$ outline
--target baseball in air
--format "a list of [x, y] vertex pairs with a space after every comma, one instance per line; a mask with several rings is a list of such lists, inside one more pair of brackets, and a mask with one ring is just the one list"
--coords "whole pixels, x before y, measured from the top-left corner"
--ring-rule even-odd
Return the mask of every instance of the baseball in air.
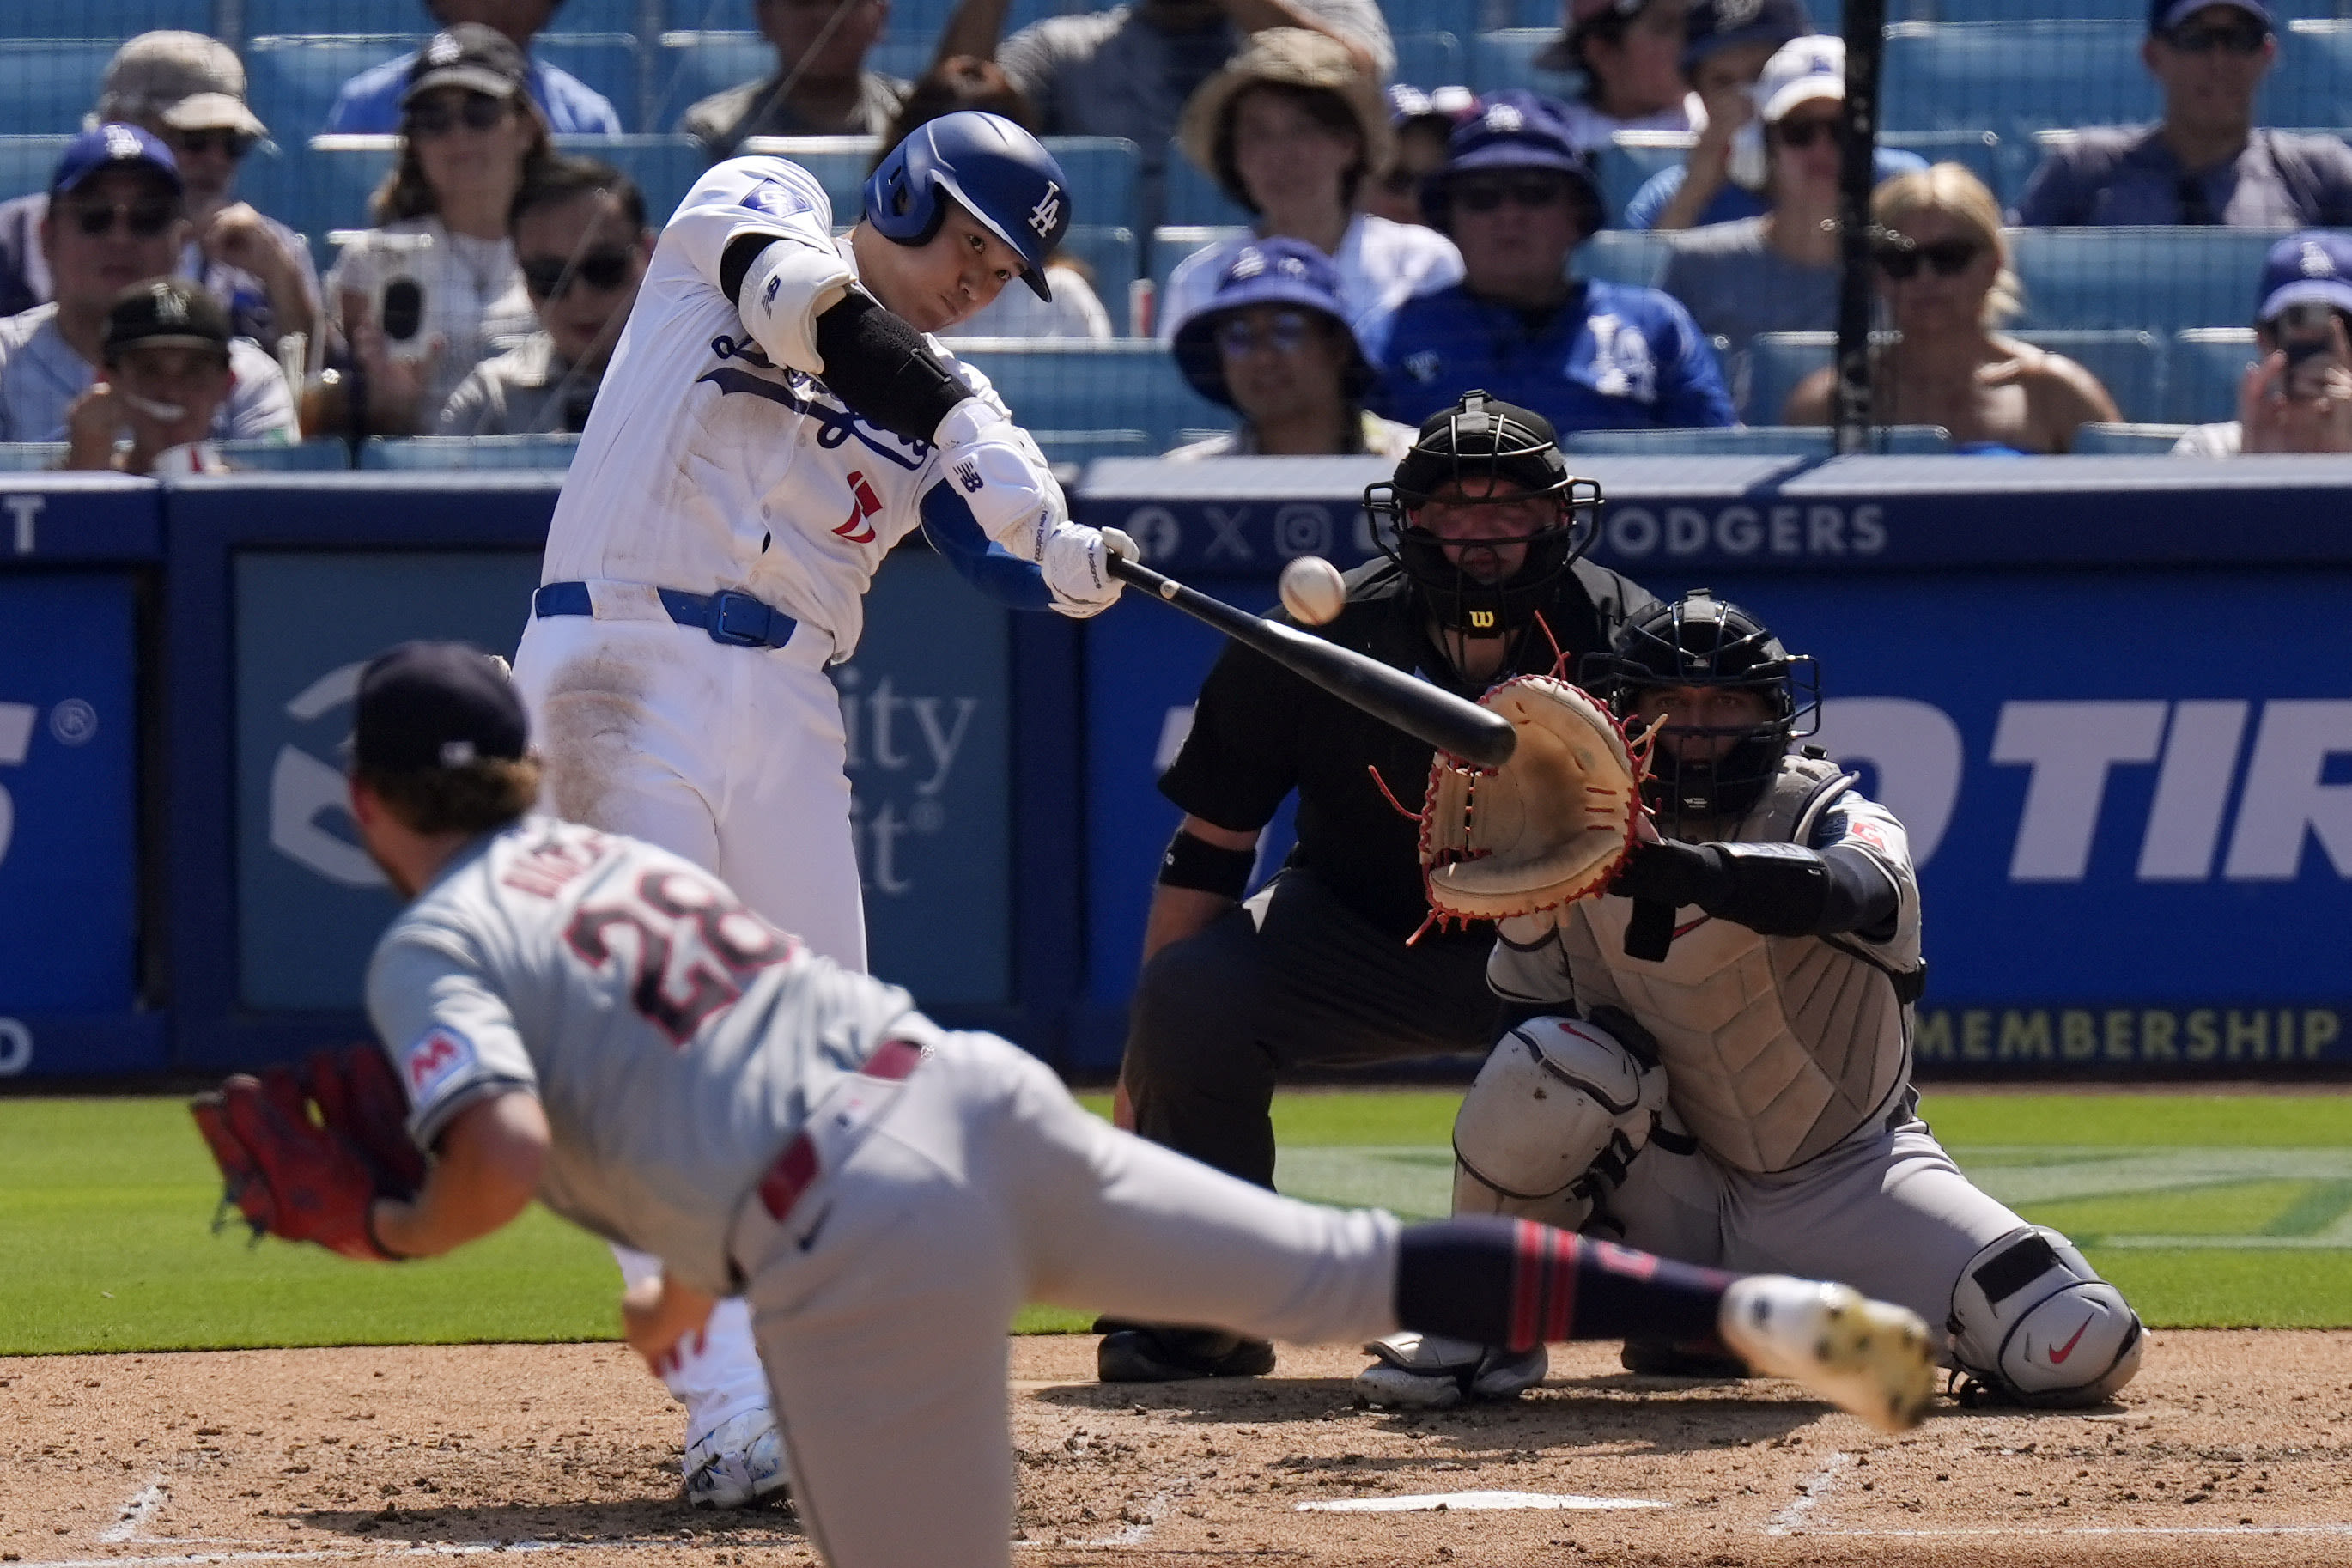
[[1346, 589], [1339, 571], [1327, 560], [1312, 555], [1295, 558], [1284, 568], [1279, 580], [1280, 595], [1285, 607], [1301, 624], [1318, 626], [1334, 619], [1345, 605]]

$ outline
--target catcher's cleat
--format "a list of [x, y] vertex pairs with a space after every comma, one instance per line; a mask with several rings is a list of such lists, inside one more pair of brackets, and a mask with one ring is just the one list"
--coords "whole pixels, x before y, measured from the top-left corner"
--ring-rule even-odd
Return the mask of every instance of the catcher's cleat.
[[1848, 1287], [1781, 1276], [1754, 1276], [1739, 1279], [1727, 1291], [1717, 1316], [1720, 1336], [1759, 1374], [1790, 1378], [1885, 1431], [1901, 1431], [1917, 1424], [1935, 1392], [1936, 1353], [1923, 1321], [1908, 1309], [1866, 1298]]
[[790, 1477], [781, 1436], [772, 1415], [762, 1408], [735, 1415], [688, 1447], [684, 1459], [686, 1500], [693, 1508], [741, 1509], [760, 1502], [788, 1502]]
[[1541, 1383], [1548, 1371], [1548, 1354], [1541, 1346], [1523, 1353], [1462, 1340], [1407, 1331], [1368, 1342], [1363, 1348], [1377, 1359], [1353, 1380], [1354, 1396], [1360, 1405], [1392, 1409], [1444, 1410], [1469, 1399], [1507, 1401]]
[[1643, 1375], [1719, 1380], [1746, 1378], [1751, 1374], [1747, 1363], [1717, 1348], [1677, 1343], [1666, 1341], [1628, 1340], [1621, 1351], [1621, 1363], [1626, 1371]]
[[1103, 1324], [1107, 1331], [1097, 1348], [1097, 1379], [1107, 1383], [1165, 1382], [1213, 1377], [1259, 1376], [1272, 1372], [1276, 1362], [1272, 1343], [1216, 1330]]

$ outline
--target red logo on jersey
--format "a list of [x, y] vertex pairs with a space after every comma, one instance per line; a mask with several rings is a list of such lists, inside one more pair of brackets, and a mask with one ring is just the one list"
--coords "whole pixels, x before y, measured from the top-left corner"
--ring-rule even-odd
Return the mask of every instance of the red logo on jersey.
[[2062, 1364], [2070, 1358], [2075, 1346], [2096, 1317], [2095, 1313], [2086, 1318], [2084, 1323], [2079, 1327], [2063, 1346], [2051, 1351], [2048, 1359], [2053, 1366]]
[[432, 1027], [405, 1051], [404, 1065], [413, 1103], [423, 1103], [434, 1090], [477, 1059], [471, 1044], [462, 1035], [446, 1026]]
[[846, 477], [855, 500], [850, 516], [832, 531], [854, 543], [873, 542], [877, 535], [868, 520], [881, 513], [882, 505], [862, 471], [853, 471]]
[[1884, 832], [1874, 824], [1865, 819], [1850, 818], [1846, 827], [1847, 837], [1861, 839], [1884, 852], [1888, 847]]

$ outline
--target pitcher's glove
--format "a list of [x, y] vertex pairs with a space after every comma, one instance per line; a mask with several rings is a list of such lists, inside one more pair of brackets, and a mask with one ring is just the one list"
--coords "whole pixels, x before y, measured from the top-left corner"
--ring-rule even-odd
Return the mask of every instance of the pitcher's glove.
[[1623, 862], [1644, 811], [1640, 788], [1644, 763], [1612, 713], [1580, 689], [1558, 679], [1532, 675], [1503, 682], [1479, 700], [1511, 721], [1519, 737], [1510, 760], [1496, 771], [1475, 770], [1441, 752], [1433, 765], [1423, 808], [1421, 855], [1431, 905], [1438, 919], [1496, 920], [1540, 915], [1604, 889]]
[[314, 1051], [299, 1070], [279, 1065], [256, 1076], [238, 1074], [191, 1101], [192, 1114], [226, 1180], [224, 1207], [234, 1205], [255, 1233], [317, 1243], [345, 1256], [367, 1261], [398, 1258], [375, 1237], [372, 1223], [372, 1205], [378, 1197], [410, 1199], [424, 1183], [426, 1161], [405, 1131], [406, 1097], [383, 1054], [372, 1044]]

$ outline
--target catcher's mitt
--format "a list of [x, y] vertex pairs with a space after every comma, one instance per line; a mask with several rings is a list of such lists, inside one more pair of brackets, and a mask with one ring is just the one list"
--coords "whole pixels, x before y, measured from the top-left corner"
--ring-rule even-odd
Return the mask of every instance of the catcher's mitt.
[[257, 1237], [267, 1232], [294, 1241], [312, 1241], [350, 1258], [380, 1260], [397, 1258], [377, 1240], [372, 1226], [371, 1209], [376, 1197], [412, 1198], [425, 1178], [425, 1161], [405, 1131], [406, 1096], [382, 1052], [370, 1044], [313, 1052], [299, 1070], [274, 1066], [257, 1076], [237, 1075], [191, 1101], [192, 1113], [226, 1181], [224, 1205], [235, 1205]]
[[1519, 739], [1511, 759], [1496, 771], [1472, 769], [1441, 752], [1433, 764], [1422, 816], [1421, 857], [1432, 909], [1438, 919], [1497, 920], [1538, 913], [1604, 889], [1628, 852], [1644, 808], [1640, 791], [1646, 749], [1634, 747], [1612, 712], [1572, 684], [1549, 677], [1528, 675], [1487, 690], [1479, 701], [1512, 721]]

